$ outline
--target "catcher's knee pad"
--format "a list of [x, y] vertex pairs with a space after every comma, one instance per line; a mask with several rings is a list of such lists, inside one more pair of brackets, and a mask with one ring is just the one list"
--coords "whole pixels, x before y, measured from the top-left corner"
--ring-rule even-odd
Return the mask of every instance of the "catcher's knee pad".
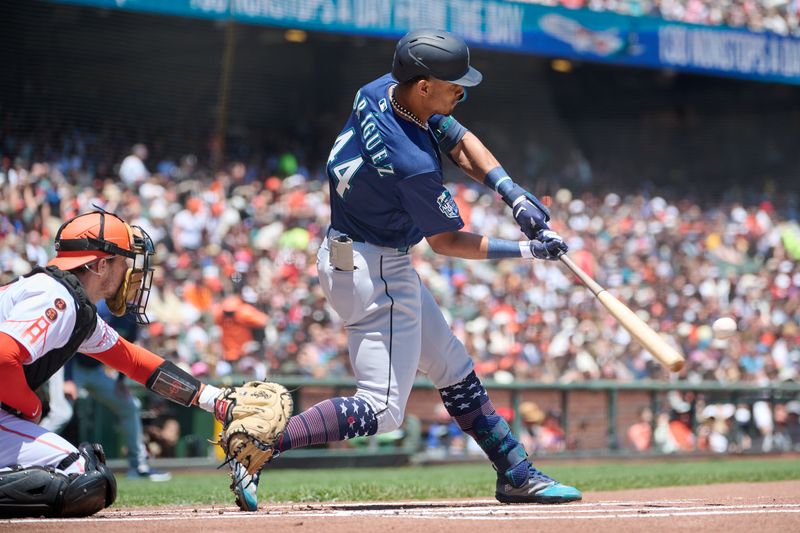
[[82, 443], [78, 448], [80, 455], [84, 458], [86, 467], [84, 474], [74, 474], [69, 477], [69, 485], [64, 493], [62, 507], [60, 516], [68, 517], [89, 516], [110, 505], [115, 501], [117, 492], [116, 480], [105, 463], [105, 454], [100, 444]]
[[85, 463], [85, 470], [83, 474], [64, 475], [52, 468], [36, 466], [28, 468], [18, 468], [11, 471], [0, 473], [0, 517], [80, 517], [89, 516], [112, 504], [116, 497], [116, 481], [105, 464], [105, 457], [100, 446], [84, 443], [79, 448], [79, 452], [68, 455], [59, 467], [67, 467], [83, 456]]

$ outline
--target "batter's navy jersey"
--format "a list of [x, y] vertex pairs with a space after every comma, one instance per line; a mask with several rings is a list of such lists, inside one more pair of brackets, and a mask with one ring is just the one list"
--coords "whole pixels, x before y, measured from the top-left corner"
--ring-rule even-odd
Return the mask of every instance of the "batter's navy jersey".
[[[390, 103], [389, 88], [397, 83], [389, 73], [361, 88], [356, 95], [351, 113], [342, 131], [337, 138], [328, 158], [327, 167], [331, 193], [331, 223], [334, 228], [359, 240], [386, 247], [405, 247], [418, 243], [423, 237], [460, 229], [464, 225], [455, 202], [443, 184], [440, 153], [433, 134], [396, 115]], [[433, 127], [445, 117], [438, 115], [430, 118], [429, 124]]]

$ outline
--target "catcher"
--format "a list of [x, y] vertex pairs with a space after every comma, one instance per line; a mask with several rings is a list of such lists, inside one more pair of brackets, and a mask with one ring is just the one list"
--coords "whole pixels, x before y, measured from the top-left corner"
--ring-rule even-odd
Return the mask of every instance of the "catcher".
[[56, 255], [45, 268], [36, 267], [28, 274], [0, 288], [0, 517], [46, 516], [51, 517], [87, 517], [114, 503], [117, 483], [105, 463], [102, 446], [85, 442], [77, 447], [38, 425], [43, 409], [34, 391], [78, 352], [85, 353], [118, 370], [157, 393], [183, 406], [197, 406], [212, 413], [224, 425], [220, 441], [230, 460], [249, 473], [254, 473], [272, 456], [272, 444], [282, 432], [291, 414], [292, 402], [286, 389], [274, 383], [251, 382], [239, 388], [222, 390], [203, 383], [165, 359], [123, 339], [96, 314], [95, 304], [104, 298], [113, 314], [133, 313], [140, 323], [148, 323], [145, 313], [152, 277], [153, 244], [146, 232], [103, 210], [80, 215], [63, 223], [55, 238]]

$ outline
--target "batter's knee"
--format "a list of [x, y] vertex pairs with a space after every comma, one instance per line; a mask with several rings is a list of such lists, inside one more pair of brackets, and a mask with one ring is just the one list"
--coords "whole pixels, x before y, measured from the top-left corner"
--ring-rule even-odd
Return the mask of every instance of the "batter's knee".
[[83, 457], [86, 466], [83, 474], [66, 475], [52, 469], [38, 466], [0, 473], [0, 517], [32, 517], [36, 516], [57, 517], [82, 517], [89, 516], [112, 504], [116, 497], [116, 482], [112, 474], [105, 465], [105, 457], [100, 446], [85, 443], [80, 446], [77, 454]]
[[384, 434], [395, 430], [401, 427], [404, 419], [404, 411], [396, 406], [389, 406], [382, 412], [378, 413], [377, 420], [378, 418], [378, 434]]
[[369, 404], [377, 420], [378, 427], [377, 434], [387, 433], [400, 427], [404, 418], [404, 409], [389, 399], [389, 403], [387, 406], [387, 400], [386, 395], [379, 397], [367, 390], [362, 389], [356, 392], [355, 396], [364, 400]]
[[437, 389], [449, 387], [461, 382], [474, 370], [474, 364], [470, 358], [457, 364], [451, 364], [447, 365], [435, 366], [428, 372], [427, 376], [434, 384]]

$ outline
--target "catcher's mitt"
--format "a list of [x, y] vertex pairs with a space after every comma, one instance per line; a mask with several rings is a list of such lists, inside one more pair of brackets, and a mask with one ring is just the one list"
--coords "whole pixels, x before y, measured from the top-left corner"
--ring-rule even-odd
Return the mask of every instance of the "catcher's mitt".
[[223, 428], [217, 443], [221, 446], [229, 460], [234, 459], [242, 465], [250, 475], [257, 473], [273, 456], [274, 446], [285, 428], [292, 413], [293, 403], [290, 393], [280, 384], [269, 382], [252, 381], [237, 387], [224, 389], [215, 402], [215, 417], [223, 423]]

